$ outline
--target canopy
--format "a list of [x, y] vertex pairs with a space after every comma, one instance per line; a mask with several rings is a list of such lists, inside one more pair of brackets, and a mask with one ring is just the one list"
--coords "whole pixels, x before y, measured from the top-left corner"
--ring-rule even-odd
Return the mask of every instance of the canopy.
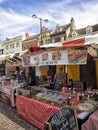
[[57, 47], [61, 47], [62, 46], [62, 42], [58, 42], [56, 43], [51, 43], [40, 46], [40, 48], [50, 48]]
[[67, 47], [77, 46], [81, 46], [93, 44], [98, 44], [98, 33], [90, 35], [89, 35], [82, 37], [72, 39], [64, 41], [63, 43], [62, 41], [62, 46]]
[[40, 48], [46, 48], [59, 47], [63, 47], [61, 46], [66, 47], [70, 47], [81, 46], [93, 44], [98, 44], [98, 33], [95, 33], [91, 35], [88, 35], [76, 38], [72, 38], [67, 40], [55, 43], [51, 43], [44, 45], [40, 46]]
[[7, 54], [5, 57], [5, 60], [7, 60], [11, 58], [12, 59], [15, 55], [15, 53], [9, 53], [11, 54]]
[[5, 59], [6, 54], [5, 56], [5, 54], [1, 54], [0, 57], [0, 61], [6, 60]]
[[26, 50], [20, 51], [20, 56], [24, 55], [25, 53], [29, 51], [27, 48]]
[[76, 46], [83, 46], [85, 41], [85, 38], [76, 38], [78, 39], [68, 40], [63, 42], [62, 45], [63, 46], [67, 47]]

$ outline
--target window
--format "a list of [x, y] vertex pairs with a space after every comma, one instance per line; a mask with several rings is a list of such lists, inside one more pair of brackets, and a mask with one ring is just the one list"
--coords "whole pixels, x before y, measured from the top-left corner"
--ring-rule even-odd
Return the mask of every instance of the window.
[[31, 42], [29, 47], [31, 48], [32, 47], [32, 43]]
[[49, 36], [49, 32], [48, 33], [47, 31], [46, 36]]
[[10, 49], [9, 48], [7, 44], [6, 46], [6, 50]]
[[17, 43], [16, 41], [16, 47], [19, 47], [20, 46], [18, 41]]
[[43, 33], [43, 38], [46, 37], [46, 33]]
[[50, 43], [50, 39], [46, 40], [49, 42], [46, 43]]
[[10, 48], [14, 48], [14, 43], [12, 43], [11, 45], [10, 43]]
[[64, 41], [64, 37], [61, 37], [61, 41]]
[[63, 28], [60, 28], [60, 32], [63, 31]]
[[77, 32], [73, 31], [72, 33], [72, 37], [76, 37], [77, 36]]
[[92, 31], [92, 27], [88, 26], [86, 29], [86, 34], [91, 34], [93, 30]]
[[59, 27], [58, 29], [57, 27], [56, 32], [59, 33], [60, 31]]

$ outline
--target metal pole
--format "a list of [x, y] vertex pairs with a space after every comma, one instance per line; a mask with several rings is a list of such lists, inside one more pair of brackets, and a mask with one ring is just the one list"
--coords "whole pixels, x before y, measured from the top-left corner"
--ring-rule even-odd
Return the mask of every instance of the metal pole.
[[34, 14], [31, 16], [34, 18], [36, 18], [40, 20], [40, 33], [41, 37], [40, 42], [41, 46], [43, 44], [42, 35], [42, 21], [47, 22], [48, 22], [48, 19], [43, 19], [39, 17], [38, 17]]
[[40, 17], [40, 28], [41, 40], [41, 46], [43, 42], [42, 39], [42, 19]]

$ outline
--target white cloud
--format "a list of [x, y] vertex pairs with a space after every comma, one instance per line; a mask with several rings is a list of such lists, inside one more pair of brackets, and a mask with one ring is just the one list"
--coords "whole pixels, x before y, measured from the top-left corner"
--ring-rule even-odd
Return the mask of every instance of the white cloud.
[[61, 6], [58, 8], [57, 9], [55, 4], [55, 11], [52, 5], [52, 9], [50, 10], [52, 17], [53, 15], [52, 20], [55, 21], [57, 23], [62, 24], [60, 25], [67, 23], [69, 23], [71, 17], [74, 17], [76, 24], [77, 27], [79, 28], [84, 27], [88, 25], [90, 25], [97, 24], [98, 20], [98, 17], [95, 16], [97, 16], [98, 8], [98, 2], [94, 1], [96, 2], [90, 2], [92, 3], [88, 2], [86, 4], [86, 2], [80, 5], [78, 6], [80, 7], [72, 6], [71, 7], [69, 6], [66, 7], [64, 3], [59, 5]]
[[0, 13], [1, 11], [0, 16], [0, 29], [1, 31], [0, 32], [1, 36], [6, 37], [7, 35], [10, 36], [14, 34], [19, 35], [21, 35], [19, 34], [23, 32], [26, 31], [26, 29], [28, 29], [32, 24], [32, 19], [28, 16], [23, 15], [25, 14], [21, 14], [17, 13], [10, 9], [6, 11], [7, 10], [0, 9]]
[[[74, 17], [76, 25], [77, 28], [81, 28], [86, 26], [89, 25], [97, 24], [98, 22], [97, 11], [98, 13], [98, 4], [97, 0], [93, 0], [92, 2], [88, 2], [86, 1], [82, 3], [78, 4], [78, 3], [71, 4], [72, 1], [73, 3], [73, 0], [61, 0], [63, 1], [56, 2], [53, 4], [47, 3], [49, 4], [44, 3], [42, 7], [41, 5], [40, 8], [38, 8], [34, 6], [32, 8], [32, 4], [28, 9], [25, 4], [25, 6], [21, 8], [21, 11], [17, 12], [12, 9], [6, 9], [0, 8], [0, 35], [2, 35], [0, 38], [3, 37], [11, 36], [13, 37], [16, 35], [24, 34], [26, 32], [32, 33], [34, 34], [39, 33], [40, 29], [39, 26], [39, 20], [35, 19], [34, 19], [31, 17], [33, 12], [35, 12], [39, 18], [40, 17], [50, 20], [49, 21], [48, 23], [43, 23], [43, 26], [47, 26], [49, 28], [55, 29], [53, 28], [57, 25], [55, 24], [59, 24], [61, 25], [66, 24], [70, 22], [71, 17]], [[0, 0], [0, 2], [2, 1], [4, 0]], [[74, 1], [75, 2], [76, 0]], [[79, 2], [78, 0], [77, 1]]]

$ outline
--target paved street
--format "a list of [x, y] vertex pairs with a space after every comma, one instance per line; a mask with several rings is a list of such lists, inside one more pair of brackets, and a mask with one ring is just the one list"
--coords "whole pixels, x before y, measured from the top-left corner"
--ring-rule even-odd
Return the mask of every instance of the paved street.
[[9, 106], [1, 102], [0, 103], [0, 130], [39, 130], [32, 125], [23, 119], [18, 116], [17, 117], [16, 109]]

